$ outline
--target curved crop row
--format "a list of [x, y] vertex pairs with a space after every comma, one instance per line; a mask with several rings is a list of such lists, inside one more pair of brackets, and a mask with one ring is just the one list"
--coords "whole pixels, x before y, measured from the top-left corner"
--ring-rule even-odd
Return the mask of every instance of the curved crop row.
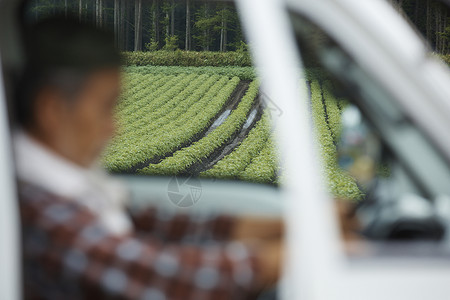
[[128, 118], [130, 114], [142, 116], [139, 114], [143, 111], [147, 111], [151, 108], [156, 108], [168, 101], [172, 97], [178, 94], [190, 84], [195, 75], [191, 74], [189, 75], [181, 75], [174, 77], [170, 77], [170, 79], [160, 88], [151, 92], [148, 91], [148, 89], [144, 89], [132, 95], [130, 98], [134, 99], [133, 103], [119, 113], [119, 120], [122, 120], [122, 118]]
[[231, 179], [236, 179], [241, 172], [252, 162], [252, 160], [265, 146], [270, 134], [270, 130], [268, 127], [268, 114], [266, 111], [262, 117], [250, 131], [248, 135], [236, 149], [219, 161], [210, 169], [205, 171], [200, 174], [203, 177]]
[[115, 149], [109, 152], [104, 159], [108, 169], [112, 171], [123, 171], [131, 168], [139, 163], [172, 153], [182, 145], [189, 142], [194, 136], [209, 126], [215, 116], [222, 108], [239, 82], [239, 78], [234, 78], [230, 80], [226, 77], [214, 78], [217, 81], [211, 86], [206, 85], [205, 90], [196, 90], [181, 103], [189, 103], [190, 105], [186, 107], [181, 105], [177, 105], [175, 113], [167, 112], [167, 116], [157, 119], [157, 125], [153, 124], [150, 119], [147, 125], [142, 127], [142, 131], [128, 133], [126, 138], [120, 143], [115, 144]]
[[170, 88], [177, 80], [175, 75], [171, 75], [170, 77], [164, 76], [157, 77], [148, 75], [135, 74], [139, 76], [133, 76], [132, 81], [135, 84], [130, 88], [125, 83], [124, 86], [128, 87], [122, 92], [122, 96], [118, 106], [117, 107], [117, 112], [119, 116], [125, 114], [134, 107], [138, 108], [139, 103], [136, 103], [135, 99], [139, 99], [139, 102], [146, 99], [151, 99], [147, 96], [163, 92]]
[[[123, 79], [123, 86], [127, 87], [122, 92], [120, 100], [116, 107], [118, 113], [128, 105], [134, 103], [133, 98], [129, 97], [145, 88], [154, 90], [161, 86], [167, 81], [167, 77], [162, 75], [154, 74], [124, 73], [126, 74]], [[150, 85], [147, 83], [149, 82], [153, 83]], [[162, 80], [164, 76], [166, 80]]]
[[165, 93], [138, 111], [122, 117], [122, 122], [125, 123], [122, 131], [124, 135], [130, 132], [141, 131], [149, 131], [148, 124], [154, 124], [156, 120], [162, 117], [180, 109], [181, 106], [186, 108], [188, 97], [193, 94], [199, 95], [207, 91], [218, 78], [207, 78], [207, 76], [199, 76], [194, 81], [190, 75], [184, 79], [191, 82], [184, 88], [183, 87], [186, 82], [180, 83], [180, 87], [170, 92]]
[[129, 119], [124, 121], [125, 125], [122, 134], [116, 136], [111, 144], [107, 157], [109, 161], [116, 159], [123, 160], [124, 154], [123, 152], [128, 150], [123, 146], [131, 147], [134, 149], [140, 148], [143, 143], [142, 139], [150, 134], [156, 136], [165, 131], [171, 124], [179, 119], [194, 118], [198, 111], [196, 105], [203, 97], [212, 95], [210, 93], [216, 93], [219, 89], [223, 87], [228, 80], [225, 77], [221, 78], [218, 76], [211, 76], [199, 86], [195, 83], [175, 97], [171, 100], [179, 101], [178, 105], [173, 110], [170, 106], [158, 111], [159, 116], [147, 117], [136, 120], [133, 114], [128, 115]]
[[215, 149], [219, 148], [227, 142], [237, 132], [238, 132], [245, 122], [258, 93], [258, 83], [255, 81], [250, 84], [246, 93], [236, 108], [230, 114], [226, 120], [214, 130], [206, 136], [191, 145], [176, 152], [170, 157], [166, 158], [157, 164], [151, 164], [147, 167], [139, 171], [140, 174], [149, 174], [168, 175], [179, 174], [197, 162], [213, 153]]
[[[104, 154], [107, 157], [121, 148], [120, 145], [123, 141], [137, 136], [137, 132], [135, 131], [130, 135], [129, 133], [133, 127], [133, 123], [137, 122], [142, 119], [142, 116], [138, 117], [140, 111], [149, 106], [155, 107], [151, 104], [157, 102], [163, 105], [161, 102], [171, 100], [166, 95], [170, 96], [181, 90], [187, 85], [189, 85], [193, 75], [183, 75], [178, 77], [172, 76], [168, 76], [165, 81], [164, 78], [160, 79], [166, 83], [161, 85], [160, 80], [155, 82], [155, 85], [159, 86], [159, 88], [153, 88], [153, 82], [146, 82], [151, 88], [145, 88], [143, 93], [141, 90], [136, 92], [130, 99], [134, 102], [121, 110], [122, 111], [117, 112], [116, 118], [116, 122], [119, 126], [116, 135], [106, 150]], [[145, 125], [149, 123], [150, 118], [143, 118], [143, 127], [145, 130]], [[173, 86], [174, 81], [178, 83], [176, 86]], [[192, 88], [195, 89], [196, 85]]]
[[119, 111], [116, 112], [116, 118], [118, 123], [121, 124], [125, 121], [124, 118], [144, 108], [161, 95], [163, 95], [168, 91], [174, 88], [175, 83], [180, 80], [175, 76], [170, 76], [162, 85], [155, 89], [150, 87], [146, 87], [138, 91], [131, 95], [127, 95], [128, 101], [132, 101]]
[[257, 156], [253, 158], [250, 164], [246, 167], [244, 171], [240, 172], [238, 178], [242, 180], [253, 182], [262, 183], [274, 183], [276, 179], [276, 175], [279, 165], [278, 161], [276, 148], [272, 138], [269, 138], [266, 144], [262, 150]]
[[[202, 86], [191, 93], [191, 95], [187, 98], [173, 110], [168, 110], [165, 112], [163, 117], [156, 119], [145, 118], [142, 123], [131, 122], [133, 123], [127, 127], [134, 129], [129, 131], [127, 135], [122, 137], [118, 142], [129, 146], [133, 146], [133, 144], [138, 147], [143, 144], [142, 139], [143, 137], [151, 135], [154, 137], [158, 137], [171, 131], [171, 128], [174, 127], [174, 123], [181, 124], [195, 120], [201, 111], [206, 106], [216, 106], [213, 101], [209, 101], [223, 88], [228, 84], [233, 85], [238, 83], [238, 79], [230, 81], [225, 77], [220, 78], [220, 77], [213, 76], [205, 82]], [[129, 118], [133, 118], [132, 114]]]
[[[138, 119], [152, 114], [163, 106], [170, 102], [173, 98], [181, 93], [186, 90], [190, 91], [195, 88], [201, 83], [198, 79], [194, 74], [188, 74], [190, 75], [176, 77], [176, 81], [172, 88], [165, 92], [160, 94], [153, 97], [152, 101], [145, 106], [134, 112], [133, 117], [134, 119]], [[128, 115], [124, 117], [130, 117]]]

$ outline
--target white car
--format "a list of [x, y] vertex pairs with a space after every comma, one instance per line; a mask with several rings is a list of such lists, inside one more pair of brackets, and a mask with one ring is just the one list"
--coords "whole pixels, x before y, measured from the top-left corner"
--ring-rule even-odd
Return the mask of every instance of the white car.
[[[409, 299], [448, 299], [450, 292], [449, 234], [450, 230], [450, 140], [447, 136], [450, 128], [450, 74], [448, 68], [431, 55], [425, 43], [387, 2], [382, 0], [238, 0], [237, 4], [243, 25], [251, 43], [251, 50], [261, 81], [261, 89], [284, 114], [276, 120], [280, 146], [287, 176], [282, 189], [252, 184], [202, 181], [203, 197], [211, 201], [201, 201], [191, 210], [217, 210], [234, 214], [282, 215], [287, 223], [287, 250], [284, 275], [278, 290], [281, 299], [346, 299]], [[308, 105], [308, 90], [299, 86], [303, 65], [310, 63], [311, 55], [328, 77], [340, 85], [347, 98], [376, 133], [380, 149], [387, 148], [392, 162], [392, 176], [371, 190], [377, 195], [375, 203], [368, 204], [358, 212], [362, 223], [372, 241], [352, 245], [353, 255], [348, 255], [341, 240], [338, 223], [333, 212], [333, 202], [323, 187], [317, 150], [313, 142]], [[3, 196], [0, 205], [0, 299], [19, 299], [21, 294], [19, 237], [20, 231], [7, 105], [11, 91], [10, 83], [23, 63], [21, 59], [19, 10], [21, 1], [0, 0], [0, 165], [0, 186]], [[149, 201], [146, 197], [151, 190], [156, 205], [168, 205], [164, 198], [167, 193], [166, 178], [155, 178], [150, 184], [145, 178], [124, 176], [137, 201]], [[421, 243], [389, 243], [394, 233], [397, 238], [415, 235], [435, 239], [431, 242], [421, 239]]]

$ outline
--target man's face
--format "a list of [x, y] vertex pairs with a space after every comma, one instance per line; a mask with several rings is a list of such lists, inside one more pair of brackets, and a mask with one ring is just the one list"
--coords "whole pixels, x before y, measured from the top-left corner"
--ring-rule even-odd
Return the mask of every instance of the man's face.
[[96, 72], [89, 76], [81, 91], [72, 99], [62, 99], [62, 95], [55, 93], [49, 93], [47, 98], [37, 104], [44, 106], [37, 109], [38, 132], [37, 137], [54, 151], [60, 155], [81, 166], [88, 167], [94, 163], [101, 153], [104, 147], [115, 131], [114, 117], [114, 109], [120, 94], [121, 77], [118, 68]]

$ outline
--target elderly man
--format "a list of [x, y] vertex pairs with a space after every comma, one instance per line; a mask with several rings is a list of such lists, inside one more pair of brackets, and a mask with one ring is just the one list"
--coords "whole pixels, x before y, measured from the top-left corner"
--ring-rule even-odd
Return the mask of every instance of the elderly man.
[[[135, 211], [127, 208], [127, 194], [119, 183], [108, 177], [97, 165], [98, 156], [114, 132], [113, 111], [120, 93], [120, 56], [110, 35], [78, 22], [54, 18], [36, 24], [26, 30], [24, 42], [28, 61], [19, 87], [16, 111], [18, 127], [14, 134], [14, 142], [19, 186], [24, 244], [25, 294], [28, 299], [178, 299], [250, 299], [265, 288], [275, 283], [279, 272], [282, 226], [280, 220], [265, 220], [224, 216], [209, 216], [200, 218], [184, 215], [166, 215], [154, 208]], [[195, 243], [181, 242], [188, 235]]]

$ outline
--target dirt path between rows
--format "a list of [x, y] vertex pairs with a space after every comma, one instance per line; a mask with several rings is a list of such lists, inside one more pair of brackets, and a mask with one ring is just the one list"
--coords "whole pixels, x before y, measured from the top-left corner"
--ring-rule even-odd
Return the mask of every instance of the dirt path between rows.
[[198, 176], [202, 172], [207, 170], [213, 167], [219, 160], [223, 159], [226, 155], [230, 154], [233, 150], [241, 144], [241, 143], [247, 136], [250, 131], [261, 117], [264, 109], [264, 106], [259, 95], [258, 95], [255, 100], [253, 105], [249, 112], [247, 120], [242, 127], [240, 131], [236, 133], [230, 138], [228, 142], [221, 147], [217, 148], [212, 154], [193, 165], [183, 172], [181, 175], [188, 176]]
[[207, 129], [203, 136], [207, 135], [223, 123], [231, 112], [233, 110], [237, 107], [240, 101], [245, 94], [248, 89], [250, 82], [251, 81], [241, 81], [234, 91], [226, 105], [224, 105], [224, 106], [220, 112], [215, 116], [215, 120], [211, 126]]

